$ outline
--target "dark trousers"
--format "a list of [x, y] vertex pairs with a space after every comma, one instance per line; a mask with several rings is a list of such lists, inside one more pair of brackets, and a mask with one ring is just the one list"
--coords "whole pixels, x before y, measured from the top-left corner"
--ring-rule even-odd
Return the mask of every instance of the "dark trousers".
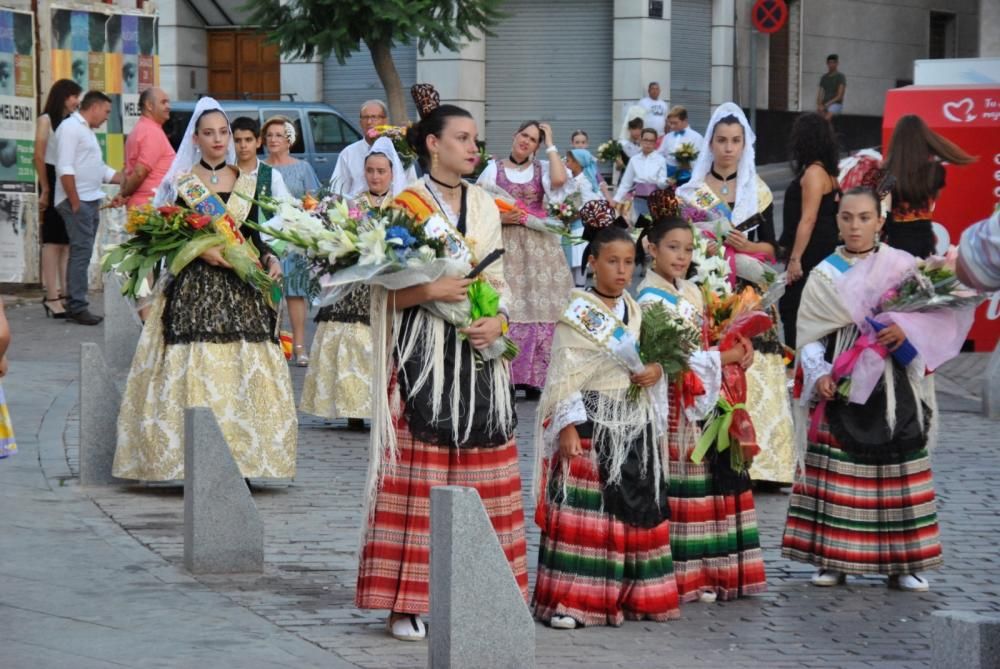
[[66, 307], [68, 313], [75, 314], [86, 310], [89, 304], [87, 300], [88, 288], [88, 272], [99, 222], [99, 209], [101, 200], [81, 201], [79, 209], [74, 213], [71, 209], [70, 203], [67, 198], [57, 205], [57, 209], [65, 222], [70, 244], [67, 277], [67, 286], [68, 296]]

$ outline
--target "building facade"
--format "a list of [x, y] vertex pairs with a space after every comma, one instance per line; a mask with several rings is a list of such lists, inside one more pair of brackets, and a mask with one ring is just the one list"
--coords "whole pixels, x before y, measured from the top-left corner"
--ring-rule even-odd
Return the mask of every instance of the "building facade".
[[[703, 129], [714, 106], [728, 100], [750, 107], [751, 75], [756, 73], [756, 104], [760, 110], [797, 111], [814, 109], [817, 86], [828, 54], [837, 53], [848, 82], [845, 115], [881, 116], [885, 91], [913, 80], [913, 60], [940, 57], [973, 57], [979, 55], [980, 35], [1000, 35], [996, 0], [788, 0], [789, 19], [783, 28], [771, 36], [755, 33], [750, 22], [750, 0], [509, 0], [504, 5], [507, 17], [491, 30], [495, 34], [451, 53], [418, 53], [415, 46], [397, 46], [392, 53], [405, 86], [422, 80], [436, 84], [443, 98], [466, 106], [475, 114], [492, 153], [505, 151], [512, 132], [521, 121], [535, 119], [551, 122], [561, 145], [568, 144], [569, 133], [578, 128], [586, 129], [595, 144], [617, 134], [624, 108], [643, 95], [649, 81], [659, 81], [666, 101], [687, 106], [694, 128]], [[341, 64], [331, 57], [324, 62], [283, 62], [262, 37], [245, 28], [241, 0], [160, 2], [161, 82], [174, 97], [188, 100], [204, 92], [227, 98], [248, 93], [268, 98], [291, 93], [302, 99], [328, 101], [352, 119], [362, 101], [385, 96], [365, 49]], [[756, 63], [751, 64], [751, 40], [755, 40]]]

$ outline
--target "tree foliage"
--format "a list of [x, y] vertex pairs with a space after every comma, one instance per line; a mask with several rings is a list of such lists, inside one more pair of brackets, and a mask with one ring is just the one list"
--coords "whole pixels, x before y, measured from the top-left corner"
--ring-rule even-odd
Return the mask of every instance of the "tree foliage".
[[479, 38], [483, 34], [490, 34], [489, 27], [504, 16], [500, 8], [501, 0], [291, 0], [283, 4], [278, 0], [250, 0], [244, 8], [251, 12], [249, 23], [260, 27], [284, 54], [297, 58], [325, 57], [333, 53], [341, 64], [364, 43], [370, 45], [375, 43], [389, 47], [416, 42], [419, 49], [457, 49], [463, 42]]

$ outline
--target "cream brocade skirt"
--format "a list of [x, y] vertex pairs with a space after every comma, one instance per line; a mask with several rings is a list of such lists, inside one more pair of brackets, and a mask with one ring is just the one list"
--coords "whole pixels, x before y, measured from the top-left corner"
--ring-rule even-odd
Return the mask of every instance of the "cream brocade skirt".
[[750, 479], [791, 484], [794, 480], [795, 453], [794, 448], [794, 432], [787, 386], [786, 369], [781, 355], [755, 352], [753, 364], [747, 372], [747, 400], [748, 410], [754, 425], [761, 452], [755, 457], [750, 470]]
[[166, 346], [163, 337], [162, 315], [166, 302], [165, 295], [157, 293], [138, 344], [129, 374], [117, 426], [117, 444], [112, 475], [122, 478], [149, 481], [177, 480], [184, 478], [184, 409], [192, 407], [209, 407], [213, 411], [242, 475], [247, 478], [291, 478], [295, 476], [298, 426], [289, 371], [280, 347], [270, 342], [196, 343]]
[[372, 343], [371, 330], [368, 325], [360, 322], [350, 323], [328, 321], [319, 323], [315, 333], [310, 353], [310, 363], [305, 377], [300, 406], [302, 412], [330, 419], [343, 418], [371, 418], [371, 383]]

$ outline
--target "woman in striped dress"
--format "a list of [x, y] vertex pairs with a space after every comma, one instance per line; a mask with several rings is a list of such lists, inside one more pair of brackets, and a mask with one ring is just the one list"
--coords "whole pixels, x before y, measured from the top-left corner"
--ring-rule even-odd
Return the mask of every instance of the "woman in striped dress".
[[666, 463], [661, 461], [659, 443], [666, 420], [657, 421], [654, 394], [644, 391], [635, 400], [627, 396], [632, 382], [644, 388], [660, 388], [665, 402], [666, 392], [659, 364], [649, 364], [636, 374], [623, 360], [619, 347], [633, 345], [638, 339], [643, 314], [627, 291], [634, 270], [635, 246], [626, 229], [607, 226], [591, 242], [589, 264], [596, 278], [592, 292], [575, 289], [555, 331], [550, 367], [538, 413], [536, 429], [538, 500], [536, 519], [542, 531], [533, 606], [535, 617], [559, 630], [591, 625], [621, 625], [626, 618], [661, 622], [679, 617], [679, 602], [671, 557]]
[[[371, 318], [373, 358], [371, 454], [365, 536], [358, 572], [356, 604], [360, 609], [389, 609], [388, 630], [397, 640], [422, 640], [427, 632], [421, 617], [429, 612], [430, 491], [437, 485], [460, 485], [477, 489], [518, 584], [527, 600], [527, 564], [521, 485], [514, 431], [516, 424], [508, 363], [502, 359], [478, 360], [473, 351], [491, 346], [508, 327], [503, 305], [508, 293], [501, 260], [487, 267], [480, 275], [501, 294], [500, 315], [478, 319], [460, 332], [424, 306], [432, 302], [455, 303], [466, 299], [470, 279], [446, 276], [432, 282], [390, 292], [373, 285]], [[499, 213], [491, 195], [461, 179], [476, 166], [476, 124], [467, 110], [449, 105], [426, 109], [427, 95], [416, 96], [422, 119], [408, 130], [408, 139], [421, 159], [426, 175], [406, 188], [392, 203], [423, 224], [449, 231], [448, 252], [455, 260], [483, 259], [502, 246]]]
[[[736, 363], [746, 369], [753, 363], [753, 348], [748, 340], [742, 338], [738, 346], [721, 353], [714, 350], [695, 351], [689, 358], [690, 371], [680, 378], [671, 379], [668, 437], [670, 476], [671, 545], [678, 589], [682, 602], [726, 600], [762, 592], [766, 587], [765, 571], [759, 542], [755, 507], [748, 478], [735, 476], [726, 458], [695, 464], [690, 459], [700, 434], [698, 424], [716, 405], [721, 388], [723, 366]], [[645, 310], [658, 303], [697, 331], [702, 331], [703, 300], [699, 288], [686, 279], [693, 273], [692, 260], [694, 238], [691, 224], [677, 216], [667, 216], [656, 220], [649, 230], [646, 247], [653, 258], [653, 266], [638, 290], [638, 302]]]
[[[831, 374], [835, 361], [865, 342], [852, 316], [852, 306], [841, 298], [844, 282], [854, 280], [858, 271], [881, 278], [913, 264], [912, 256], [878, 242], [883, 221], [873, 192], [857, 188], [841, 198], [837, 224], [845, 243], [813, 270], [804, 289], [797, 322], [798, 361], [803, 373], [798, 435], [805, 444], [804, 470], [794, 484], [783, 540], [783, 556], [819, 567], [811, 582], [819, 587], [843, 584], [848, 574], [886, 574], [891, 586], [913, 591], [928, 590], [928, 582], [920, 573], [943, 564], [928, 447], [928, 436], [933, 433], [933, 387], [925, 381], [925, 368], [919, 356], [905, 367], [891, 356], [886, 359], [885, 370], [867, 401], [860, 405], [837, 399], [838, 387]], [[877, 343], [893, 352], [906, 338], [898, 325], [890, 325], [877, 334]], [[808, 418], [804, 407], [811, 406]]]

